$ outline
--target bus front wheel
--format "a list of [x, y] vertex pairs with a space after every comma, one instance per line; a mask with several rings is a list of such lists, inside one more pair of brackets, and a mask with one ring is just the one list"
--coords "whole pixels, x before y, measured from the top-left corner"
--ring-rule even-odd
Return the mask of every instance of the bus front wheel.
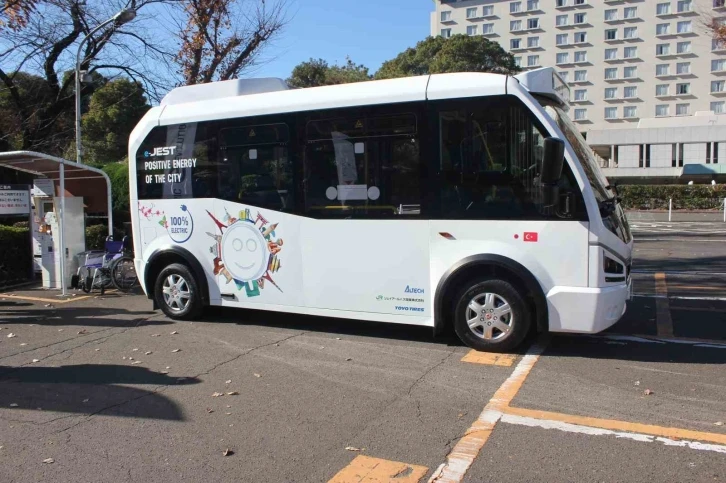
[[155, 285], [155, 295], [156, 303], [169, 318], [180, 320], [188, 320], [196, 318], [202, 312], [203, 304], [197, 282], [187, 266], [179, 263], [174, 263], [164, 268], [157, 277]]
[[507, 281], [498, 279], [478, 280], [460, 292], [455, 306], [454, 323], [455, 330], [460, 339], [468, 346], [476, 350], [494, 352], [505, 352], [513, 349], [523, 342], [531, 326], [531, 314], [524, 298], [517, 288]]

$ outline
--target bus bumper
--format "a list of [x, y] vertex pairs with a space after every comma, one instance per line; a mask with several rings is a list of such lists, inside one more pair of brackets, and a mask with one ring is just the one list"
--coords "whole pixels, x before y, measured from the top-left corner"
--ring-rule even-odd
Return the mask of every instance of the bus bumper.
[[632, 286], [630, 282], [625, 284], [601, 288], [571, 287], [556, 286], [547, 295], [547, 300], [549, 312], [549, 331], [554, 332], [593, 333], [600, 332], [614, 325], [625, 313], [627, 301], [632, 297]]

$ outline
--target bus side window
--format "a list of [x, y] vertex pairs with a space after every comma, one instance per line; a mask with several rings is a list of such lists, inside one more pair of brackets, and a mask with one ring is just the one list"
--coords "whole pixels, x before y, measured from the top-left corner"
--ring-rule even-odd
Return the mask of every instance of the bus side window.
[[267, 124], [225, 129], [220, 130], [220, 157], [222, 162], [219, 179], [220, 196], [224, 199], [257, 207], [288, 212], [292, 210], [292, 168], [289, 156], [289, 131], [286, 124]]

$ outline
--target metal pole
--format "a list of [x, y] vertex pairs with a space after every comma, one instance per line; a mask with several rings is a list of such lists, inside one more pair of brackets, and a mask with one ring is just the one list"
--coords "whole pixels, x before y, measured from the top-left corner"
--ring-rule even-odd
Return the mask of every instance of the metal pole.
[[726, 224], [726, 198], [724, 198], [724, 221]]
[[65, 222], [64, 218], [65, 212], [65, 191], [64, 162], [61, 160], [60, 167], [60, 194], [61, 200], [60, 215], [58, 219], [60, 227], [60, 240], [61, 282], [62, 296], [67, 296], [66, 281], [66, 258], [65, 235]]
[[669, 212], [668, 221], [671, 222], [672, 218], [672, 198], [670, 198], [669, 201]]

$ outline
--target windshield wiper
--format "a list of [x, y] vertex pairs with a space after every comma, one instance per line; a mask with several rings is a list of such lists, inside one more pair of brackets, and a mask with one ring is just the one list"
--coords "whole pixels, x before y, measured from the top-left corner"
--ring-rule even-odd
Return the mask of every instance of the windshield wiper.
[[617, 204], [621, 202], [621, 198], [614, 196], [606, 200], [601, 201], [599, 204], [599, 209], [602, 217], [606, 217], [610, 215], [615, 212]]

